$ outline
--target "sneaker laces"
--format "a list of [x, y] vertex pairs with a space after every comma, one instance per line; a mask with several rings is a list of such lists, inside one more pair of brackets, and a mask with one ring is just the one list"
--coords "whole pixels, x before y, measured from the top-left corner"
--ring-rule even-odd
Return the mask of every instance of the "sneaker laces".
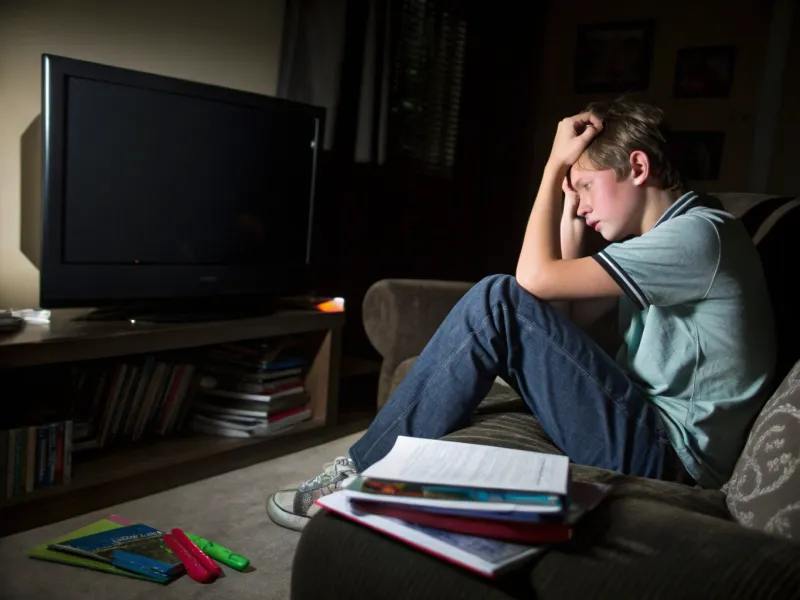
[[357, 471], [350, 458], [345, 456], [341, 456], [334, 459], [334, 461], [324, 465], [322, 472], [305, 483], [303, 487], [314, 487], [324, 485], [336, 479], [341, 475], [355, 475]]

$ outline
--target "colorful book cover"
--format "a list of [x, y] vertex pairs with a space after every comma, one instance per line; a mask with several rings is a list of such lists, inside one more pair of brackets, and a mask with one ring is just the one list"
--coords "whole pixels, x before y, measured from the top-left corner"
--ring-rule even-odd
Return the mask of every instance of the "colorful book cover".
[[504, 541], [452, 532], [408, 523], [401, 520], [362, 512], [353, 506], [345, 492], [323, 496], [314, 503], [324, 508], [421, 550], [487, 577], [495, 577], [547, 550], [548, 546], [512, 543]]
[[126, 576], [132, 578], [163, 583], [170, 581], [168, 577], [150, 577], [120, 568], [108, 563], [78, 555], [57, 551], [50, 548], [52, 546], [70, 540], [94, 534], [121, 529], [122, 525], [108, 519], [103, 519], [39, 545], [29, 550], [27, 555], [31, 558], [80, 567], [92, 569], [113, 574]]
[[509, 513], [485, 513], [477, 514], [471, 510], [456, 511], [439, 509], [429, 510], [421, 510], [417, 507], [405, 507], [401, 505], [386, 505], [380, 502], [352, 501], [353, 507], [364, 512], [402, 520], [408, 523], [465, 534], [522, 543], [552, 543], [568, 541], [571, 537], [573, 526], [588, 512], [594, 509], [606, 496], [611, 489], [609, 485], [584, 482], [572, 482], [572, 498], [568, 513], [562, 521], [544, 520], [526, 522]]
[[167, 575], [172, 575], [182, 572], [183, 566], [178, 557], [173, 554], [161, 537], [165, 533], [142, 523], [65, 540], [51, 544], [50, 549], [67, 553], [71, 553], [110, 564], [115, 562], [113, 553], [117, 550], [123, 550], [130, 554], [144, 557], [148, 559], [148, 564], [152, 561], [157, 561], [161, 565], [156, 567], [158, 571]]

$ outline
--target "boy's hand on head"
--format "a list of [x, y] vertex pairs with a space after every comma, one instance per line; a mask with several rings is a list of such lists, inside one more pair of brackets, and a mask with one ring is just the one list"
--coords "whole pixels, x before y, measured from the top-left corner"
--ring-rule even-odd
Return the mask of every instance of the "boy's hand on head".
[[603, 123], [594, 115], [587, 112], [563, 119], [559, 123], [548, 162], [560, 168], [567, 168], [573, 165], [584, 151], [595, 136], [603, 130]]
[[575, 219], [578, 218], [577, 211], [580, 200], [576, 190], [571, 185], [569, 172], [564, 178], [562, 184], [562, 190], [564, 193], [564, 203], [563, 218]]
[[564, 202], [561, 222], [560, 225], [560, 242], [562, 259], [574, 259], [579, 258], [582, 254], [582, 247], [586, 227], [584, 219], [578, 216], [577, 212], [580, 202], [579, 196], [572, 187], [569, 178], [569, 174], [563, 178], [562, 189], [564, 193]]

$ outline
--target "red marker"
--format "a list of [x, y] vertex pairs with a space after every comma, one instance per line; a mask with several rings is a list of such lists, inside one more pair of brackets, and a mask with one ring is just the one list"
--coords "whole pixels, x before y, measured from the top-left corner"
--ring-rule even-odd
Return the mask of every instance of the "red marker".
[[173, 535], [165, 534], [162, 537], [167, 545], [183, 564], [189, 576], [194, 580], [203, 583], [207, 583], [212, 581], [216, 578], [215, 574], [202, 565], [196, 556], [191, 553], [190, 549], [181, 544]]
[[222, 576], [224, 571], [205, 553], [179, 528], [173, 528], [171, 531], [172, 536], [184, 547], [189, 551], [200, 564], [205, 569], [215, 576]]

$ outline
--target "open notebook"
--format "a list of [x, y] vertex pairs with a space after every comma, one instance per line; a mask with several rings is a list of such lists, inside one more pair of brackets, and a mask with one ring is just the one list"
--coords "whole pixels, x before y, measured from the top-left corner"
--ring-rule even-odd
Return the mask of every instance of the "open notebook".
[[[415, 438], [400, 436], [390, 452], [384, 458], [365, 470], [358, 479], [352, 481], [347, 487], [349, 495], [363, 500], [417, 506], [421, 508], [460, 509], [467, 508], [464, 501], [448, 496], [447, 490], [491, 490], [494, 500], [468, 503], [469, 510], [476, 511], [518, 513], [564, 513], [568, 499], [570, 478], [568, 457], [564, 456], [466, 443]], [[378, 494], [365, 490], [364, 480], [386, 481], [388, 486], [400, 482], [436, 486], [441, 493], [408, 493]], [[531, 495], [550, 496], [560, 501], [553, 503], [530, 503], [514, 499]]]

